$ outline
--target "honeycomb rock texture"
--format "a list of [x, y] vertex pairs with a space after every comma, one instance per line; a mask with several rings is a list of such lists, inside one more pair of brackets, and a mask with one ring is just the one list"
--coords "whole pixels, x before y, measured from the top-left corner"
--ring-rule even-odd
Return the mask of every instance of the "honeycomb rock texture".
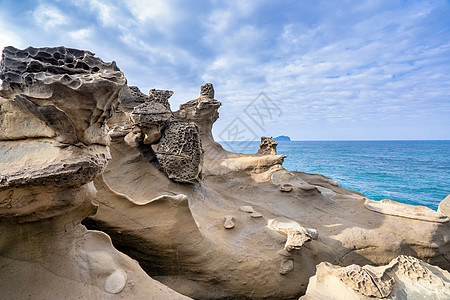
[[160, 104], [168, 110], [170, 110], [169, 98], [173, 95], [173, 91], [167, 90], [162, 90], [152, 89], [149, 91], [149, 95], [146, 95], [140, 91], [140, 89], [136, 86], [126, 86], [123, 91], [121, 95], [121, 103], [119, 107], [122, 110], [127, 111], [131, 111], [137, 106], [144, 103], [151, 102], [155, 102]]
[[186, 123], [172, 122], [166, 129], [156, 152], [157, 158], [162, 168], [169, 178], [175, 181], [193, 183], [199, 181], [202, 167], [202, 151], [201, 142], [198, 129], [196, 125], [191, 123]]
[[153, 100], [153, 101], [161, 104], [169, 110], [170, 110], [170, 105], [168, 99], [173, 95], [173, 91], [167, 90], [163, 90], [151, 89], [149, 92], [149, 99]]
[[450, 295], [450, 273], [435, 266], [431, 265], [411, 256], [401, 255], [392, 260], [388, 265], [376, 267], [369, 265], [361, 266], [353, 264], [346, 267], [342, 267], [325, 262], [321, 262], [317, 267], [317, 271], [315, 276], [311, 277], [309, 285], [305, 296], [301, 297], [302, 300], [349, 299], [359, 299], [363, 300], [367, 299], [449, 299]]
[[260, 148], [257, 153], [263, 155], [276, 155], [277, 153], [276, 148], [278, 144], [278, 143], [270, 137], [261, 137], [261, 141]]
[[206, 83], [205, 85], [201, 86], [201, 88], [200, 97], [213, 98], [214, 98], [214, 89], [212, 84], [210, 83]]
[[62, 47], [48, 48], [34, 48], [30, 47], [24, 50], [20, 50], [13, 47], [7, 47], [3, 50], [0, 68], [0, 78], [3, 82], [2, 87], [2, 94], [14, 98], [17, 104], [34, 115], [55, 131], [57, 141], [62, 143], [73, 144], [80, 142], [86, 144], [98, 144], [107, 145], [109, 141], [106, 122], [112, 115], [119, 102], [119, 95], [127, 80], [117, 67], [115, 62], [107, 63], [96, 57], [92, 52]]
[[3, 81], [0, 91], [0, 233], [0, 294], [2, 299], [140, 299], [188, 299], [149, 277], [138, 263], [114, 248], [110, 236], [100, 231], [89, 231], [80, 221], [96, 213], [98, 206], [94, 204], [97, 191], [92, 181], [104, 171], [111, 157], [108, 145], [109, 141], [106, 124], [119, 101], [119, 96], [126, 80], [114, 63], [105, 63], [88, 51], [63, 48], [28, 48], [22, 51], [9, 46], [3, 51], [0, 74]]

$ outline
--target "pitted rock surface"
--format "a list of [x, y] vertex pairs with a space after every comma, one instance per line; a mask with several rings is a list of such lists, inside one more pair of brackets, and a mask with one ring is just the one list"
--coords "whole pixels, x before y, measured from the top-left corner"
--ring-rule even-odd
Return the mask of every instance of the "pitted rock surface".
[[56, 141], [71, 144], [80, 143], [109, 145], [106, 122], [112, 115], [119, 102], [118, 96], [127, 81], [114, 62], [106, 63], [89, 51], [61, 47], [49, 48], [34, 48], [30, 47], [24, 50], [20, 50], [13, 47], [7, 47], [3, 50], [0, 68], [0, 77], [3, 81], [2, 94], [8, 98], [16, 97], [15, 102], [23, 108], [41, 120], [56, 132]]
[[163, 90], [151, 89], [149, 92], [149, 96], [148, 96], [150, 100], [161, 104], [166, 108], [169, 110], [170, 110], [170, 104], [168, 100], [173, 95], [173, 91], [167, 90]]
[[257, 153], [263, 155], [276, 155], [277, 153], [276, 148], [278, 144], [277, 142], [270, 137], [261, 137], [260, 149], [259, 149]]
[[200, 97], [213, 98], [214, 98], [214, 94], [215, 92], [212, 84], [210, 83], [206, 83], [205, 85], [201, 86], [201, 88]]
[[191, 123], [185, 123], [173, 122], [166, 128], [156, 151], [157, 158], [162, 168], [169, 178], [179, 182], [195, 182], [200, 180], [203, 156], [200, 137], [197, 126]]
[[205, 127], [207, 124], [210, 128], [214, 122], [218, 119], [219, 115], [217, 110], [222, 105], [218, 100], [214, 99], [214, 89], [211, 83], [207, 83], [201, 87], [200, 97], [196, 99], [188, 101], [187, 103], [180, 105], [180, 109], [176, 113], [177, 118], [181, 121], [194, 122], [200, 127]]

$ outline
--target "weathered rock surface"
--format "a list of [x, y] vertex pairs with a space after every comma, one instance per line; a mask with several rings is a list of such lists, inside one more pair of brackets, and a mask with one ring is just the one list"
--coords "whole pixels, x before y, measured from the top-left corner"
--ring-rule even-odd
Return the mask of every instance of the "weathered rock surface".
[[[193, 122], [181, 122], [175, 119], [170, 107], [168, 100], [172, 95], [173, 91], [151, 89], [148, 97], [136, 87], [125, 87], [117, 113], [110, 122], [112, 128], [111, 135], [119, 141], [124, 141], [129, 145], [138, 149], [144, 157], [151, 161], [164, 172], [171, 180], [184, 183], [195, 183], [200, 180], [203, 160], [203, 152], [198, 128]], [[149, 145], [155, 145], [154, 149]]]
[[134, 260], [116, 250], [107, 234], [97, 231], [88, 231], [81, 223], [82, 219], [97, 212], [97, 207], [92, 202], [97, 192], [91, 180], [103, 172], [110, 157], [106, 122], [118, 104], [120, 92], [126, 81], [123, 75], [114, 63], [104, 63], [90, 52], [64, 48], [28, 48], [22, 51], [8, 46], [3, 52], [0, 73], [3, 84], [0, 93], [0, 208], [0, 293], [2, 299], [142, 299], [150, 297], [154, 299], [188, 299], [149, 277]]
[[445, 198], [445, 199], [441, 201], [438, 207], [438, 212], [447, 216], [448, 217], [450, 217], [450, 195]]
[[172, 122], [165, 130], [161, 141], [157, 147], [156, 154], [158, 161], [162, 168], [169, 178], [179, 182], [196, 182], [200, 180], [202, 161], [203, 156], [201, 142], [197, 126], [191, 123], [186, 123]]
[[174, 113], [177, 119], [182, 122], [193, 122], [198, 126], [203, 148], [206, 156], [210, 157], [221, 156], [223, 152], [226, 152], [221, 145], [215, 142], [212, 133], [212, 126], [219, 116], [218, 110], [222, 103], [215, 99], [214, 98], [214, 89], [212, 83], [207, 83], [201, 87], [200, 95], [199, 97], [184, 104], [180, 105], [179, 110]]
[[414, 219], [433, 222], [444, 223], [449, 222], [449, 217], [439, 212], [434, 211], [427, 207], [423, 206], [413, 206], [386, 199], [380, 201], [376, 201], [368, 199], [365, 202], [365, 206], [369, 209], [383, 214], [397, 216]]
[[[85, 144], [97, 144], [106, 145], [110, 142], [107, 133], [106, 120], [111, 117], [117, 104], [118, 95], [127, 80], [114, 63], [104, 63], [91, 52], [61, 47], [55, 48], [28, 48], [24, 50], [19, 50], [12, 47], [6, 47], [2, 54], [0, 77], [3, 82], [3, 95], [13, 95], [10, 100], [39, 119], [54, 131], [58, 142], [73, 144], [79, 141]], [[2, 127], [12, 128], [12, 124], [3, 123]]]
[[297, 222], [293, 220], [283, 217], [279, 217], [268, 221], [268, 227], [286, 236], [287, 238], [284, 248], [286, 251], [290, 251], [294, 249], [300, 249], [304, 244], [312, 239], [318, 239], [318, 234], [317, 230], [303, 227]]
[[310, 280], [307, 291], [305, 296], [301, 297], [302, 300], [312, 299], [317, 300], [346, 299], [350, 300], [355, 299], [450, 299], [450, 273], [438, 267], [433, 266], [413, 257], [402, 255], [392, 260], [387, 266], [376, 267], [368, 265], [362, 267], [357, 265], [352, 265], [345, 267], [341, 267], [333, 265], [327, 262], [323, 262], [318, 265], [316, 274]]
[[[412, 255], [449, 270], [450, 226], [439, 217], [426, 220], [417, 216], [424, 212], [408, 209], [408, 214], [386, 214], [368, 208], [365, 204], [367, 199], [360, 193], [342, 188], [336, 181], [322, 175], [285, 171], [282, 166], [284, 155], [246, 155], [226, 151], [212, 139], [211, 128], [220, 104], [211, 93], [212, 86], [207, 85], [200, 97], [181, 106], [174, 116], [181, 124], [192, 122], [197, 125], [202, 147], [205, 152], [203, 159], [202, 180], [196, 185], [178, 184], [167, 177], [136, 148], [119, 139], [115, 140], [111, 146], [112, 158], [104, 173], [104, 183], [95, 182], [97, 189], [106, 184], [109, 192], [98, 194], [96, 202], [99, 206], [98, 213], [85, 221], [89, 227], [102, 229], [111, 235], [118, 248], [138, 260], [148, 273], [172, 288], [195, 298], [220, 298], [285, 299], [296, 298], [305, 293], [309, 278], [314, 275], [316, 265], [324, 261], [339, 265], [364, 264], [385, 265], [399, 255]], [[167, 199], [168, 195], [175, 197], [182, 195], [186, 202], [175, 204]], [[290, 192], [280, 192], [280, 187], [290, 187]], [[156, 202], [161, 197], [167, 200]], [[175, 145], [166, 149], [176, 149]], [[174, 135], [170, 140], [177, 141]]]
[[[185, 104], [172, 114], [168, 101], [172, 91], [151, 90], [148, 96], [135, 87], [127, 87], [125, 78], [114, 63], [104, 63], [89, 52], [62, 48], [27, 49], [23, 51], [8, 47], [4, 52], [1, 73], [4, 88], [0, 91], [0, 227], [5, 234], [0, 237], [0, 267], [0, 293], [7, 298], [20, 299], [32, 294], [42, 298], [63, 298], [68, 289], [78, 298], [176, 299], [184, 297], [152, 280], [148, 274], [177, 291], [198, 299], [294, 299], [305, 293], [309, 278], [315, 274], [315, 265], [325, 261], [343, 266], [372, 264], [383, 265], [400, 255], [414, 256], [445, 269], [450, 269], [450, 225], [447, 216], [421, 208], [393, 203], [368, 200], [360, 193], [344, 189], [333, 180], [322, 175], [285, 171], [282, 166], [285, 155], [275, 155], [273, 142], [264, 143], [264, 154], [250, 155], [228, 152], [213, 140], [211, 130], [221, 103], [215, 99], [212, 84], [201, 87], [200, 97]], [[346, 268], [344, 279], [352, 292], [368, 297], [394, 295], [397, 287], [382, 275], [391, 271], [378, 273], [367, 267], [354, 266]], [[131, 259], [115, 250], [106, 234], [88, 230], [79, 223], [84, 217], [86, 226], [108, 233], [116, 247], [138, 261], [147, 274]], [[423, 271], [413, 262], [411, 267], [403, 267], [399, 260], [392, 270], [406, 269], [405, 274]], [[17, 278], [32, 282], [25, 287]], [[339, 270], [327, 264], [329, 270]], [[33, 282], [29, 276], [38, 276]]]
[[260, 147], [257, 153], [261, 155], [276, 155], [277, 153], [276, 148], [278, 144], [276, 141], [271, 138], [267, 137], [261, 137], [261, 140]]

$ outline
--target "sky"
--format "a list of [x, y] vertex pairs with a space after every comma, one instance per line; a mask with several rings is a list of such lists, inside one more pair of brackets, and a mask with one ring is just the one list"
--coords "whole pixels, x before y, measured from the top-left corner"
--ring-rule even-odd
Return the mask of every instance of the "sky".
[[450, 1], [344, 0], [340, 1], [306, 0], [279, 1], [265, 0], [242, 1], [120, 0], [113, 1], [91, 0], [32, 1], [0, 0], [0, 48], [10, 45], [22, 49], [28, 47], [61, 46], [89, 50], [105, 61], [115, 61], [127, 78], [129, 85], [137, 85], [145, 94], [152, 88], [173, 90], [174, 94], [170, 100], [172, 110], [177, 110], [180, 104], [198, 97], [201, 84], [212, 82], [215, 88], [215, 98], [222, 102], [219, 119], [212, 128], [216, 140], [256, 140], [261, 136], [289, 135], [293, 140], [395, 140], [450, 139]]

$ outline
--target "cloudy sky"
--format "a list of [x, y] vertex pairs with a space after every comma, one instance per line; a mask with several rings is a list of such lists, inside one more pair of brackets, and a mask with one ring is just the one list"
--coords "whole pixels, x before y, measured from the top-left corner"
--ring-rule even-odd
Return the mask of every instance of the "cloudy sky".
[[170, 102], [174, 111], [180, 104], [198, 96], [200, 86], [206, 82], [214, 83], [217, 99], [221, 101], [220, 118], [213, 129], [216, 139], [233, 139], [229, 134], [234, 130], [247, 134], [246, 138], [264, 135], [272, 136], [287, 135], [296, 140], [450, 139], [450, 1], [344, 0], [340, 1], [302, 0], [281, 1], [263, 0], [242, 1], [236, 0], [219, 1], [141, 0], [108, 1], [98, 0], [30, 1], [0, 0], [0, 47], [11, 45], [18, 48], [52, 46], [62, 46], [90, 50], [105, 61], [114, 60], [127, 77], [129, 85], [137, 85], [146, 94], [150, 88], [172, 89], [175, 93]]

